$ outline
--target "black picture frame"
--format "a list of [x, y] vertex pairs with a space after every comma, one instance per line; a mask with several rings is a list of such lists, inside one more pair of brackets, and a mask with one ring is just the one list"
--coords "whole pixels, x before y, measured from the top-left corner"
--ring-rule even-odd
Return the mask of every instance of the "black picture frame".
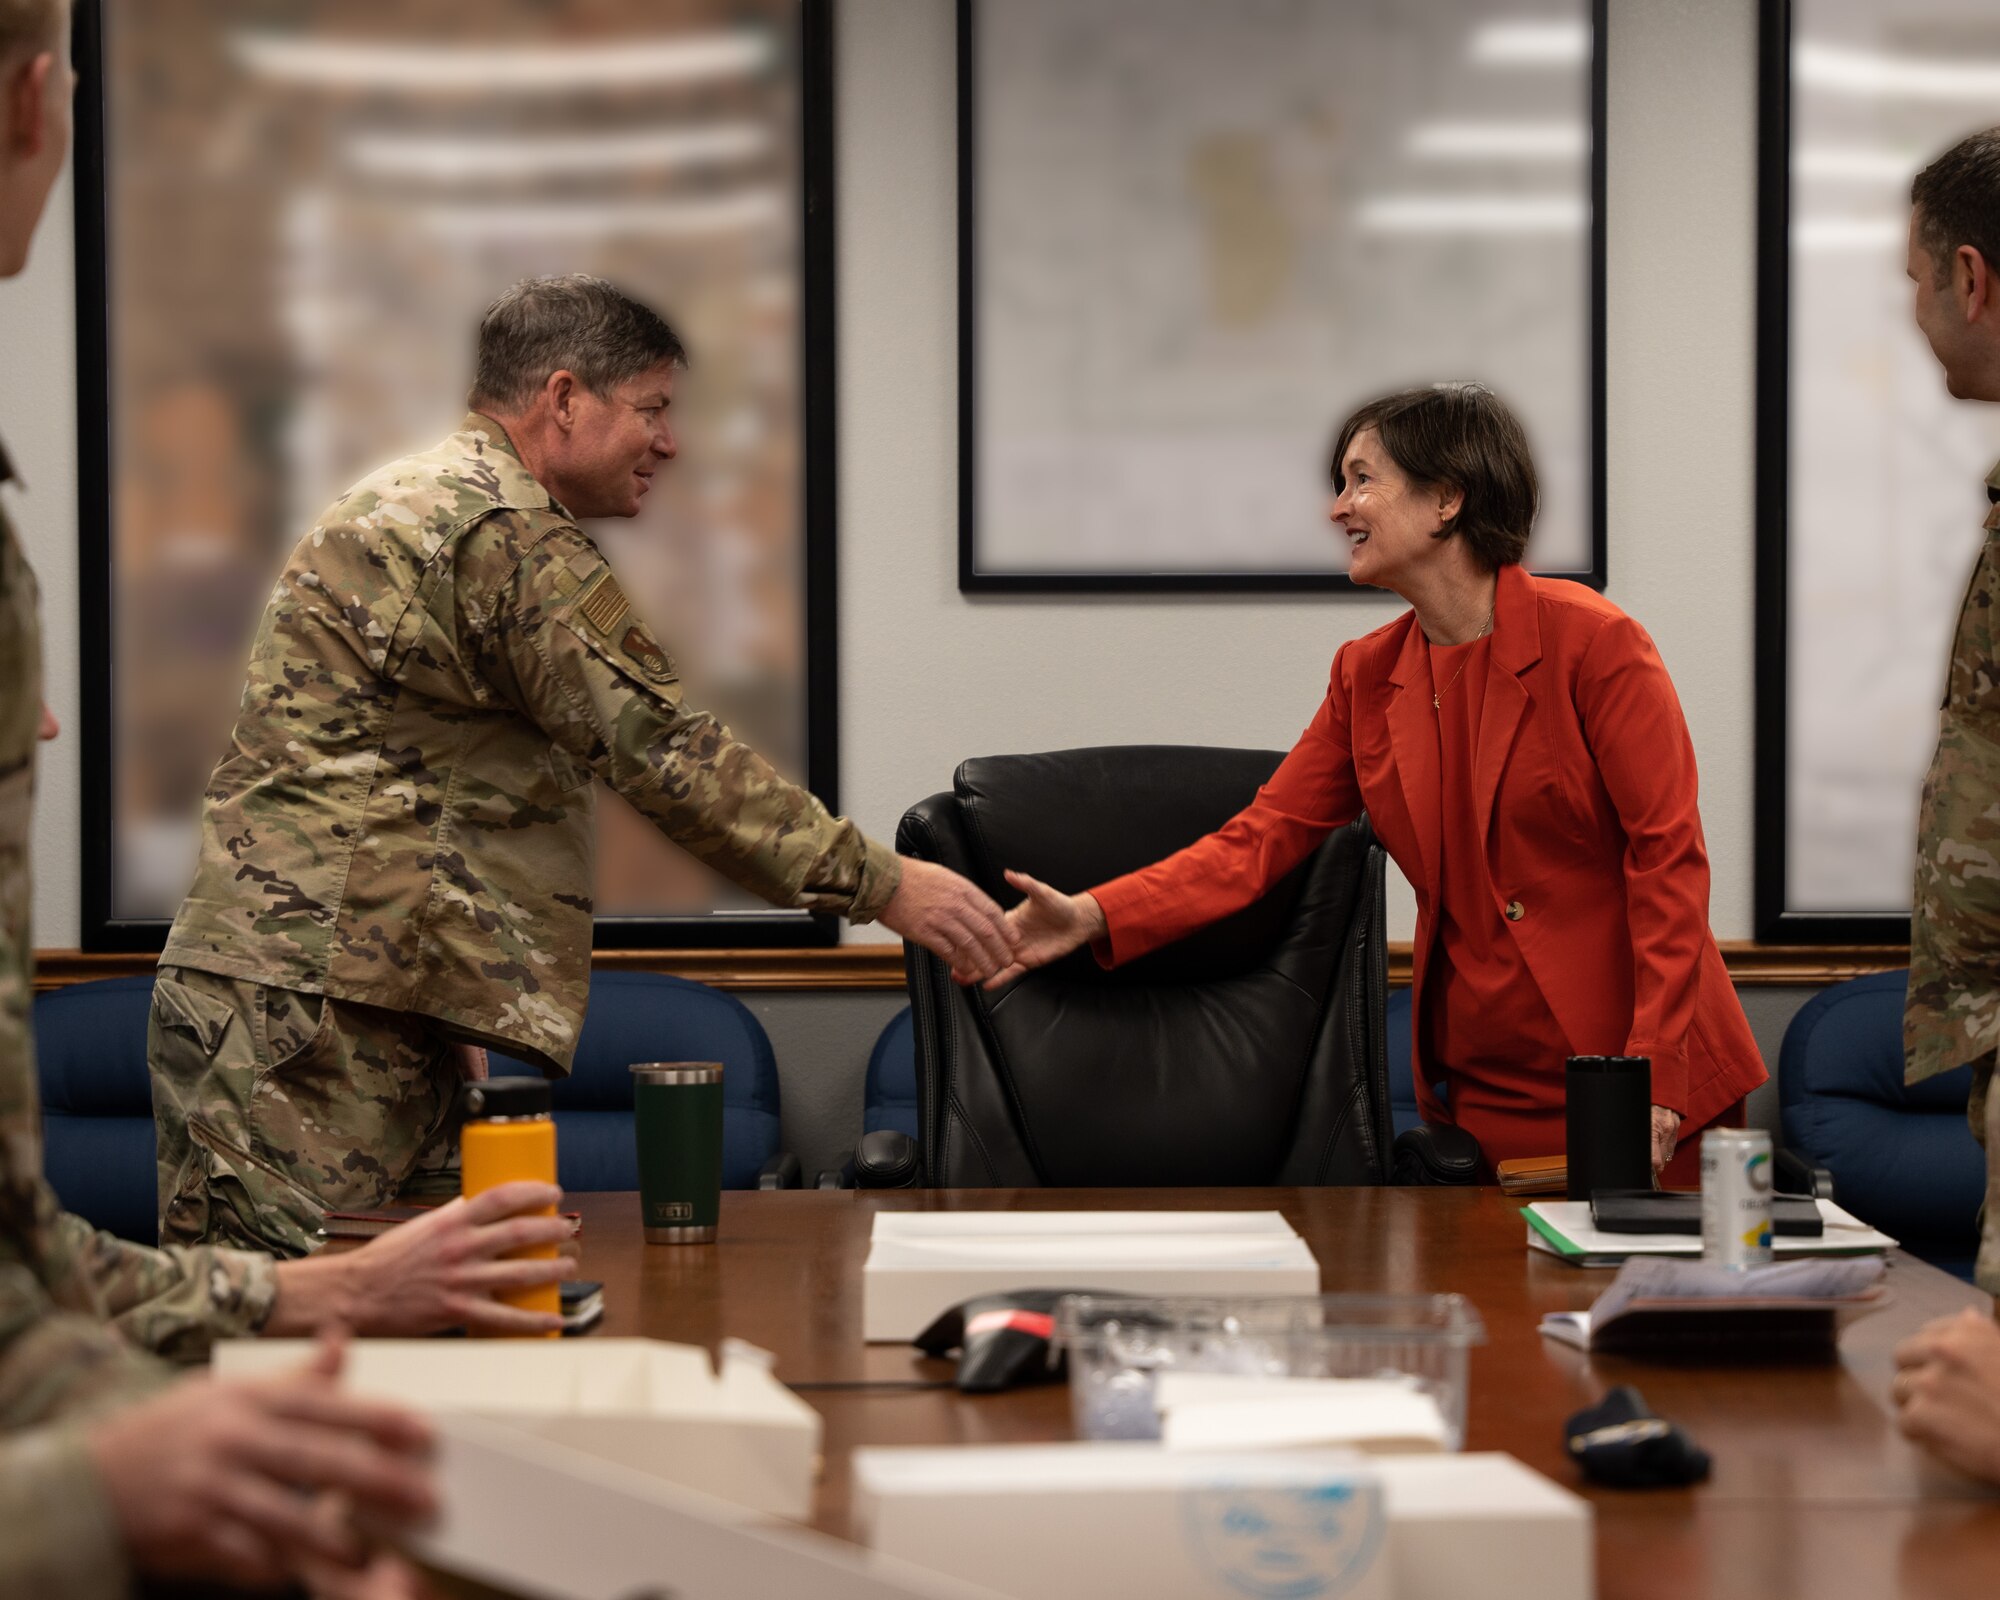
[[[1199, 573], [991, 573], [978, 570], [976, 546], [978, 435], [975, 397], [978, 354], [975, 58], [975, 0], [956, 0], [957, 129], [958, 135], [959, 508], [958, 585], [965, 594], [1241, 594], [1357, 591], [1360, 587], [1345, 573], [1279, 571]], [[1562, 574], [1601, 592], [1608, 583], [1606, 452], [1606, 173], [1607, 69], [1605, 45], [1609, 0], [1592, 0], [1589, 98], [1592, 135], [1589, 178], [1591, 209], [1589, 250], [1590, 500], [1592, 563], [1590, 571]]]
[[1755, 400], [1755, 548], [1753, 926], [1759, 941], [1824, 945], [1908, 944], [1911, 918], [1906, 913], [1810, 912], [1792, 909], [1787, 900], [1789, 784], [1789, 542], [1791, 194], [1791, 0], [1762, 0], [1759, 20]]
[[[112, 558], [109, 250], [103, 0], [73, 0], [73, 60], [78, 72], [74, 138], [81, 658], [81, 941], [85, 951], [147, 953], [163, 948], [170, 921], [115, 916], [113, 883], [116, 761], [113, 716]], [[801, 376], [804, 481], [807, 785], [831, 810], [838, 811], [839, 769], [836, 436], [836, 283], [833, 0], [798, 0], [801, 122]], [[594, 946], [606, 950], [818, 947], [838, 944], [842, 922], [835, 916], [772, 909], [768, 912], [596, 919]]]

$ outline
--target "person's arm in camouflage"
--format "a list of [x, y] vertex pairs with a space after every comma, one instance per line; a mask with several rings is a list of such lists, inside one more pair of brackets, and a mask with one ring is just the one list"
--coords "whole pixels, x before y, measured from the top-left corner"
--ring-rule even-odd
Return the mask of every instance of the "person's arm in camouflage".
[[263, 1329], [277, 1295], [277, 1263], [268, 1255], [210, 1246], [157, 1248], [137, 1244], [93, 1227], [80, 1216], [56, 1210], [48, 1228], [53, 1268], [84, 1275], [94, 1286], [106, 1317], [132, 1344], [173, 1361], [190, 1362], [204, 1360], [215, 1340], [252, 1336]]
[[733, 881], [777, 905], [841, 913], [857, 923], [873, 920], [888, 904], [901, 878], [898, 857], [789, 780], [712, 716], [686, 704], [674, 664], [629, 604], [596, 547], [574, 530], [558, 530], [533, 546], [495, 596], [493, 612], [480, 640], [479, 666], [486, 683], [544, 730], [557, 745], [615, 789], [676, 843]]
[[43, 1600], [54, 1595], [69, 1600], [120, 1600], [132, 1590], [132, 1575], [115, 1517], [80, 1435], [70, 1430], [41, 1429], [11, 1436], [0, 1445], [0, 1600]]
[[88, 1416], [154, 1392], [172, 1377], [171, 1369], [135, 1347], [87, 1306], [72, 1307], [57, 1303], [34, 1271], [18, 1260], [0, 1260], [0, 1433]]
[[939, 864], [898, 857], [780, 773], [712, 716], [687, 705], [672, 660], [631, 608], [600, 552], [575, 528], [561, 528], [520, 550], [521, 525], [502, 515], [473, 530], [459, 561], [462, 574], [489, 562], [500, 576], [495, 585], [460, 584], [461, 624], [484, 689], [498, 694], [542, 728], [565, 752], [605, 780], [682, 847], [735, 882], [775, 904], [843, 914], [854, 923], [874, 920], [948, 961], [962, 981], [976, 981], [1008, 965], [1014, 942], [998, 906], [978, 887]]

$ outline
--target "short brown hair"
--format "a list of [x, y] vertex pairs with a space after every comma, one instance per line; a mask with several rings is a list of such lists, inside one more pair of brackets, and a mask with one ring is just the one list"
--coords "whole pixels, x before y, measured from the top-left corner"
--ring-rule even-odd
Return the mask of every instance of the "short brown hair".
[[1452, 487], [1464, 496], [1460, 511], [1435, 537], [1462, 537], [1479, 563], [1490, 572], [1521, 561], [1539, 505], [1538, 482], [1525, 431], [1511, 410], [1490, 390], [1476, 383], [1450, 382], [1406, 390], [1367, 402], [1343, 422], [1334, 447], [1330, 473], [1337, 493], [1346, 489], [1342, 462], [1357, 433], [1374, 430], [1391, 460], [1413, 483], [1423, 488]]
[[688, 356], [678, 335], [660, 315], [604, 279], [584, 274], [523, 279], [501, 294], [486, 311], [479, 326], [475, 378], [469, 398], [473, 410], [525, 406], [554, 372], [566, 369], [598, 396], [664, 362], [685, 367]]
[[1991, 269], [2000, 270], [2000, 129], [1989, 129], [1967, 136], [1924, 168], [1912, 183], [1911, 200], [1917, 214], [1917, 240], [1932, 261], [1936, 283], [1941, 287], [1949, 281], [1951, 261], [1960, 246], [1969, 245], [1979, 251]]
[[58, 41], [60, 25], [68, 10], [68, 0], [0, 0], [0, 58], [24, 49], [34, 54], [54, 47]]

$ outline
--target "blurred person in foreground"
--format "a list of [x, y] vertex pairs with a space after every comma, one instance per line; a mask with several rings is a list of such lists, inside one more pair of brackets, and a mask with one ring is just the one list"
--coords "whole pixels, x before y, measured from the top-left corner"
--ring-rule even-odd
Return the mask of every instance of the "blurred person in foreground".
[[1564, 1060], [1575, 1053], [1650, 1057], [1654, 1167], [1671, 1184], [1696, 1182], [1700, 1129], [1742, 1119], [1744, 1097], [1767, 1075], [1707, 922], [1709, 872], [1698, 812], [1695, 755], [1669, 676], [1645, 629], [1603, 597], [1574, 582], [1534, 578], [1520, 566], [1539, 500], [1525, 433], [1508, 408], [1479, 385], [1439, 384], [1365, 404], [1341, 428], [1333, 455], [1331, 520], [1349, 540], [1354, 581], [1398, 593], [1413, 609], [1336, 652], [1324, 702], [1299, 741], [1249, 806], [1216, 832], [1141, 872], [1071, 895], [1010, 872], [1027, 898], [1009, 913], [1020, 951], [994, 985], [1089, 942], [1108, 966], [1129, 961], [1257, 900], [1328, 835], [1363, 812], [1417, 893], [1412, 1028], [1419, 1106], [1427, 1123], [1454, 1123], [1477, 1139], [1486, 1164], [1564, 1151]]
[[[1974, 1071], [1968, 1121], [1988, 1153], [1988, 1178], [1975, 1278], [1988, 1294], [2000, 1292], [2000, 1095], [1993, 1090], [1996, 1047], [2000, 1049], [2000, 622], [2000, 464], [1986, 477], [1986, 533], [1955, 628], [1935, 749], [1920, 807], [1911, 934], [1911, 968], [1904, 1027], [1907, 1080], [1913, 1083], [1969, 1063]], [[1954, 398], [2000, 402], [2000, 128], [1973, 134], [1930, 163], [1913, 182], [1907, 271], [1914, 287], [1914, 319], [1942, 368], [1946, 389]], [[2000, 1331], [1990, 1313], [1968, 1311], [1932, 1323], [1898, 1349], [1894, 1392], [1902, 1431], [1960, 1469], [2000, 1483]]]
[[470, 415], [440, 444], [377, 470], [330, 507], [296, 547], [263, 614], [233, 737], [206, 793], [197, 874], [164, 949], [150, 1029], [162, 1239], [243, 1243], [294, 1255], [310, 1248], [323, 1211], [456, 1190], [456, 1143], [445, 1122], [458, 1082], [483, 1073], [485, 1046], [499, 1046], [558, 1076], [569, 1071], [589, 992], [594, 867], [593, 774], [691, 854], [771, 903], [880, 921], [972, 974], [1004, 966], [1010, 951], [999, 907], [960, 876], [873, 842], [683, 698], [677, 669], [578, 520], [632, 516], [677, 449], [668, 414], [687, 356], [662, 317], [599, 278], [574, 275], [523, 281], [500, 296], [480, 320]]
[[[140, 1580], [272, 1587], [304, 1578], [324, 1594], [387, 1596], [411, 1593], [414, 1578], [399, 1562], [367, 1552], [345, 1524], [347, 1504], [395, 1521], [426, 1515], [433, 1507], [425, 1425], [405, 1412], [341, 1395], [337, 1343], [289, 1375], [253, 1384], [180, 1377], [120, 1328], [187, 1351], [215, 1335], [295, 1317], [330, 1285], [325, 1272], [282, 1278], [269, 1260], [216, 1251], [162, 1253], [114, 1240], [61, 1211], [43, 1180], [31, 1029], [30, 828], [37, 737], [55, 731], [40, 698], [41, 660], [37, 587], [10, 522], [0, 510], [0, 1600], [92, 1600], [131, 1593]], [[70, 92], [67, 0], [0, 0], [0, 279], [17, 275], [68, 146]], [[460, 1244], [468, 1238], [462, 1224], [446, 1225]]]

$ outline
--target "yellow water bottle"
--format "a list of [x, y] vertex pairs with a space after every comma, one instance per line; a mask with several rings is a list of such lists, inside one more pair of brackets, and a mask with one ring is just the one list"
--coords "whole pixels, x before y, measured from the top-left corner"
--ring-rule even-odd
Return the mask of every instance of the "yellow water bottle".
[[[462, 1193], [466, 1199], [511, 1181], [528, 1180], [554, 1184], [557, 1179], [556, 1134], [549, 1083], [534, 1078], [491, 1079], [465, 1086], [461, 1092], [462, 1125], [461, 1140]], [[500, 1302], [529, 1311], [560, 1314], [560, 1284], [550, 1284], [498, 1294]], [[556, 1259], [557, 1245], [527, 1247], [507, 1253], [509, 1259]], [[556, 1215], [552, 1205], [538, 1214]], [[541, 1337], [560, 1337], [559, 1329]]]

